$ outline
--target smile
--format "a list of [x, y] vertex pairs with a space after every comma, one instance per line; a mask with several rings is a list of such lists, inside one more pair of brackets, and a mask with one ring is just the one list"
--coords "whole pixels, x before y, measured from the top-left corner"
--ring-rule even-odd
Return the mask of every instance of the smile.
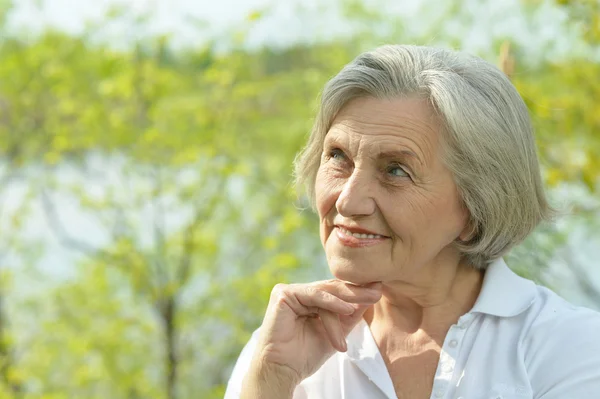
[[338, 239], [341, 244], [348, 247], [352, 247], [356, 248], [369, 246], [378, 244], [385, 241], [388, 237], [381, 235], [376, 234], [354, 233], [350, 231], [339, 226], [335, 226], [336, 234]]
[[367, 239], [367, 238], [371, 239], [378, 238], [380, 239], [387, 238], [381, 235], [375, 234], [354, 233], [347, 230], [342, 227], [337, 226], [338, 229], [343, 235], [350, 236], [361, 239]]

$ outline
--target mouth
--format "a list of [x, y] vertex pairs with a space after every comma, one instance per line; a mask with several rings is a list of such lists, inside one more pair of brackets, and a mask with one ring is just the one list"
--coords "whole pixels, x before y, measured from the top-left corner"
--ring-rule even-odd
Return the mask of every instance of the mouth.
[[390, 238], [383, 235], [377, 234], [361, 229], [352, 229], [352, 231], [345, 227], [336, 225], [334, 228], [337, 237], [342, 244], [346, 246], [353, 247], [362, 247], [374, 245], [381, 243]]

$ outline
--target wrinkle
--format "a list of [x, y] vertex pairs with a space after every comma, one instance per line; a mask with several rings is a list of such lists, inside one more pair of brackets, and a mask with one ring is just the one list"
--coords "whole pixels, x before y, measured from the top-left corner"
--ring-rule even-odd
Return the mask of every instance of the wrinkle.
[[[348, 129], [339, 129], [340, 125], [344, 125], [344, 123], [336, 123], [331, 129], [329, 134], [326, 137], [325, 143], [329, 144], [336, 143], [343, 145], [355, 156], [360, 155], [364, 152], [368, 158], [377, 158], [377, 154], [389, 151], [386, 147], [390, 145], [394, 147], [405, 148], [413, 152], [417, 155], [417, 160], [421, 165], [425, 166], [431, 163], [433, 146], [429, 139], [422, 135], [422, 130], [416, 130], [423, 139], [419, 140], [412, 138], [405, 134], [407, 131], [398, 128], [392, 129], [388, 129], [388, 132], [373, 132], [371, 129], [365, 128], [357, 130], [348, 125]], [[364, 148], [365, 139], [363, 137], [369, 137], [369, 141], [366, 142], [367, 149]]]

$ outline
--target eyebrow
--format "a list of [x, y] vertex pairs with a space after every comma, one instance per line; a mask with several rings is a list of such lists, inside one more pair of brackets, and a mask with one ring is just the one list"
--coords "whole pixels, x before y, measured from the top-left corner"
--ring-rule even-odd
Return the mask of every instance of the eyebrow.
[[420, 165], [423, 165], [423, 163], [419, 157], [412, 151], [408, 150], [401, 150], [399, 151], [386, 151], [379, 153], [378, 158], [382, 159], [399, 158], [403, 158], [407, 157], [415, 159]]
[[[396, 150], [384, 151], [378, 154], [377, 157], [379, 159], [391, 159], [400, 158], [405, 159], [407, 158], [416, 160], [420, 166], [424, 166], [424, 162], [411, 150], [403, 149], [405, 150]], [[341, 147], [345, 147], [340, 141], [336, 135], [328, 135], [324, 138], [324, 145], [336, 145]]]

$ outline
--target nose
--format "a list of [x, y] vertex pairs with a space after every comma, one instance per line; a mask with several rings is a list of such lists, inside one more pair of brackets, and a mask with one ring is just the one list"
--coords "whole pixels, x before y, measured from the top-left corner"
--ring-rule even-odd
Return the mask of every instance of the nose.
[[374, 193], [371, 180], [367, 173], [356, 168], [353, 173], [344, 184], [341, 192], [336, 202], [336, 208], [339, 214], [346, 217], [354, 217], [372, 215], [375, 211], [376, 207], [376, 203], [373, 196]]

